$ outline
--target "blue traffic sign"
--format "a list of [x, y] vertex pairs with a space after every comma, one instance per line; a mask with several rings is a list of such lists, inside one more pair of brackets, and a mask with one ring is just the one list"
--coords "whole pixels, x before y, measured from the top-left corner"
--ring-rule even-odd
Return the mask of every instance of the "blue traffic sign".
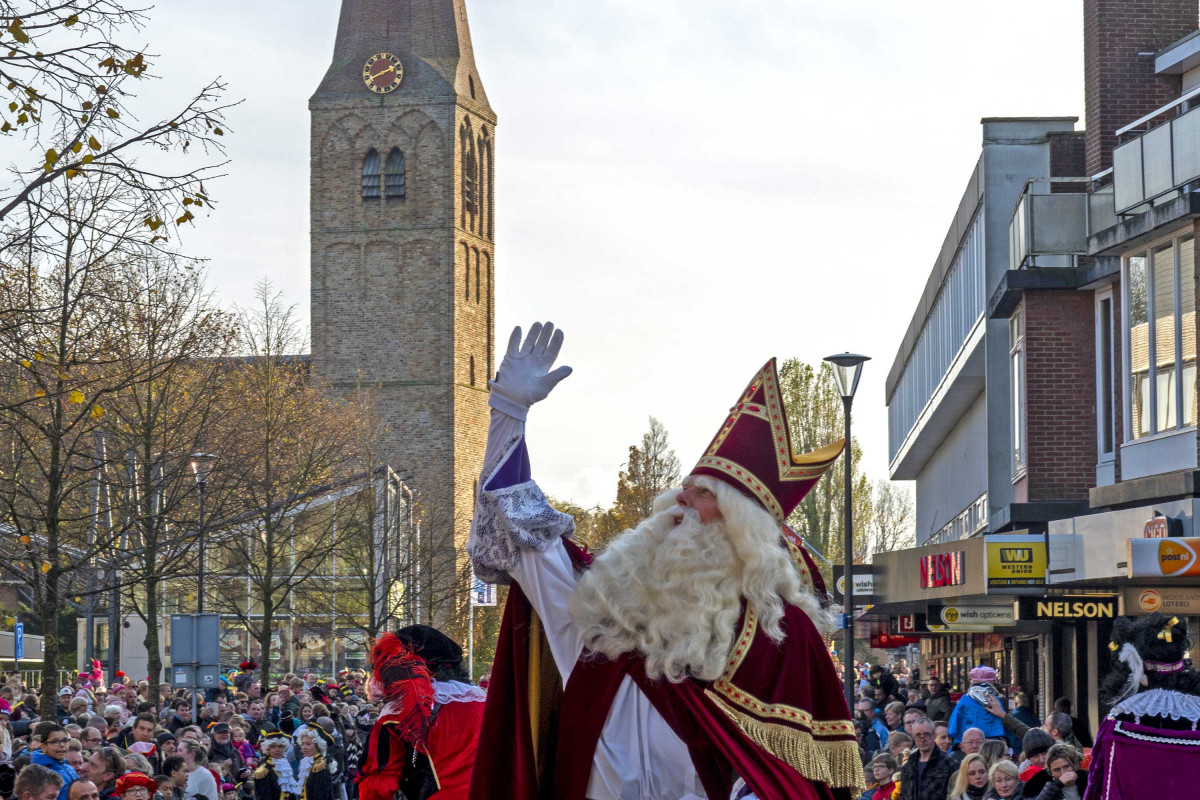
[[19, 660], [25, 657], [24, 656], [23, 623], [14, 623], [14, 659]]

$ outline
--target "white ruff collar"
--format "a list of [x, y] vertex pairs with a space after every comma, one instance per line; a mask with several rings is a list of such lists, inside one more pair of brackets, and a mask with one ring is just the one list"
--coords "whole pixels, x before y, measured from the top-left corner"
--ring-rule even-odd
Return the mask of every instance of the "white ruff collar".
[[1139, 718], [1145, 716], [1155, 716], [1174, 719], [1184, 719], [1192, 721], [1200, 720], [1200, 697], [1164, 689], [1152, 689], [1134, 695], [1120, 702], [1111, 709], [1109, 717], [1113, 717], [1123, 713]]

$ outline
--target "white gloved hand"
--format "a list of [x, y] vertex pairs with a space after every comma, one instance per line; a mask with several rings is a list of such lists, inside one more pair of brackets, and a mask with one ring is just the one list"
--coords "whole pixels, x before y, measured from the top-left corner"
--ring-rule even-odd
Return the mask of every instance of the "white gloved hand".
[[548, 322], [544, 325], [535, 322], [522, 346], [522, 330], [518, 325], [511, 334], [507, 350], [495, 379], [488, 382], [492, 390], [489, 402], [492, 407], [519, 420], [526, 420], [529, 406], [546, 398], [555, 386], [573, 371], [566, 365], [550, 371], [557, 357], [563, 341], [563, 333]]

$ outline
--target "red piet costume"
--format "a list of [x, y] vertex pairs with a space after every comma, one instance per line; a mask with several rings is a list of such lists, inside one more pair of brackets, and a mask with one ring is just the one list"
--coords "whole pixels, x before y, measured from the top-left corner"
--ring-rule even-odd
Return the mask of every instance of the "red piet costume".
[[[531, 478], [521, 422], [512, 416], [511, 403], [502, 395], [494, 408], [480, 496], [469, 549], [478, 574], [486, 580], [513, 578], [498, 644], [470, 799], [567, 800], [728, 798], [739, 777], [759, 800], [823, 800], [856, 797], [863, 791], [863, 776], [852, 723], [829, 652], [814, 622], [804, 610], [785, 604], [782, 645], [771, 640], [759, 627], [756, 616], [743, 600], [737, 633], [724, 673], [713, 682], [690, 678], [678, 683], [647, 678], [643, 657], [634, 651], [612, 661], [583, 652], [569, 671], [564, 692], [550, 657], [562, 660], [554, 639], [571, 636], [560, 608], [591, 559], [566, 538], [574, 526], [552, 509]], [[692, 473], [723, 480], [760, 504], [781, 524], [780, 546], [789, 551], [807, 589], [824, 598], [824, 584], [798, 537], [781, 523], [841, 453], [842, 441], [802, 457], [794, 455], [773, 359], [753, 379]], [[667, 747], [654, 748], [665, 737], [653, 727], [661, 719], [681, 744], [682, 760]], [[623, 754], [624, 718], [630, 718], [639, 744]], [[505, 359], [492, 396], [504, 389]], [[527, 342], [521, 357], [539, 355]]]
[[366, 756], [357, 781], [360, 800], [393, 800], [399, 791], [405, 800], [466, 800], [486, 695], [480, 688], [455, 680], [435, 681], [434, 671], [462, 666], [462, 649], [435, 629], [413, 625], [396, 634], [386, 634], [373, 645], [371, 659], [376, 688], [387, 703], [369, 734]]

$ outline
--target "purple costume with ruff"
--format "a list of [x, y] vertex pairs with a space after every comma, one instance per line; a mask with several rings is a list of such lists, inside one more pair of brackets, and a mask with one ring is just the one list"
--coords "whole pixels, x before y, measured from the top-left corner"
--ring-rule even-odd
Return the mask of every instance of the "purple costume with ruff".
[[[1200, 716], [1200, 697], [1162, 689], [1156, 689], [1137, 694], [1118, 704], [1100, 726], [1093, 750], [1088, 784], [1084, 800], [1146, 800], [1150, 798], [1192, 798], [1200, 793], [1200, 731], [1193, 729]], [[1172, 730], [1130, 721], [1130, 718], [1157, 717], [1192, 721], [1193, 730]]]

